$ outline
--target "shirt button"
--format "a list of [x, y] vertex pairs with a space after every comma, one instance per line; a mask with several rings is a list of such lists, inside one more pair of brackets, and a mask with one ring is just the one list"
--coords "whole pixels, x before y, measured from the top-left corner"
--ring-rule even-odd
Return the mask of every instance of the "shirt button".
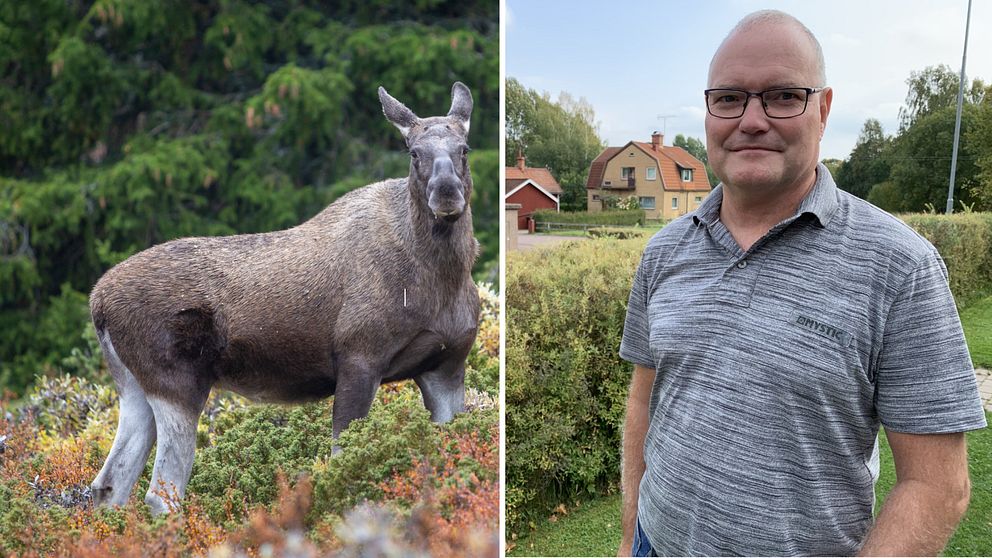
[[739, 269], [743, 269], [747, 267], [747, 260], [741, 260], [737, 265], [737, 266]]

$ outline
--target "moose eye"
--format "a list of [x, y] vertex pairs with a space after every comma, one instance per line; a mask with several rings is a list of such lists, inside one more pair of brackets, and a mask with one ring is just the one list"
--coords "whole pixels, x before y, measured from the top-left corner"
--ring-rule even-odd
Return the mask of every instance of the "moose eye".
[[465, 146], [461, 148], [461, 156], [463, 157], [467, 157], [468, 153], [472, 150], [469, 147]]
[[415, 160], [419, 159], [419, 154], [414, 150], [410, 150], [409, 155], [410, 153], [411, 158]]

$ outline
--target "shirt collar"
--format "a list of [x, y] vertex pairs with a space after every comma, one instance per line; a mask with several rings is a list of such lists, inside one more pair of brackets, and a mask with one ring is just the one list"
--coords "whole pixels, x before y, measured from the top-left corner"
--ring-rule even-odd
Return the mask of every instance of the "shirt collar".
[[[795, 215], [787, 221], [792, 221], [805, 214], [810, 214], [816, 219], [821, 227], [825, 227], [836, 212], [838, 205], [838, 189], [829, 171], [822, 163], [818, 163], [816, 170], [816, 180], [811, 190], [801, 202]], [[719, 220], [720, 211], [723, 195], [723, 186], [721, 182], [707, 197], [699, 207], [693, 213], [693, 221], [697, 226], [701, 224], [708, 227]]]

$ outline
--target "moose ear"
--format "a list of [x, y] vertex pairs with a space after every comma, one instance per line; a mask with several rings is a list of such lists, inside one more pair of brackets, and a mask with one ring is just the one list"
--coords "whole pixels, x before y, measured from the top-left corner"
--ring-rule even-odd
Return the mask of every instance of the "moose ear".
[[461, 123], [467, 135], [470, 127], [470, 122], [473, 105], [473, 101], [471, 93], [467, 86], [460, 82], [454, 82], [452, 89], [452, 104], [448, 116], [456, 119]]
[[404, 138], [407, 138], [410, 131], [419, 120], [416, 114], [414, 113], [404, 105], [388, 94], [388, 93], [381, 85], [378, 89], [378, 95], [383, 108], [383, 112], [388, 120], [399, 129]]

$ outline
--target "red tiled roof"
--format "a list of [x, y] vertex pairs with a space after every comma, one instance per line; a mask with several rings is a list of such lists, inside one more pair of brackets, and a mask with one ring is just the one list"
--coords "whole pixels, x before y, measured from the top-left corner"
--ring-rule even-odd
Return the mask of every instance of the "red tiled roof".
[[526, 180], [531, 180], [545, 190], [553, 194], [558, 194], [562, 193], [562, 189], [560, 185], [547, 168], [543, 167], [525, 167], [522, 169], [516, 165], [511, 167], [506, 167], [506, 191], [507, 193]]
[[590, 168], [590, 172], [587, 181], [587, 189], [599, 188], [602, 183], [605, 170], [608, 161], [624, 148], [620, 147], [607, 147], [603, 152], [592, 161]]
[[[654, 150], [651, 143], [637, 142], [633, 143], [658, 161], [662, 176], [665, 191], [710, 191], [711, 187], [703, 163], [680, 147], [668, 146], [663, 146], [658, 150]], [[692, 175], [693, 180], [689, 182], [682, 182], [680, 168], [693, 169]]]

